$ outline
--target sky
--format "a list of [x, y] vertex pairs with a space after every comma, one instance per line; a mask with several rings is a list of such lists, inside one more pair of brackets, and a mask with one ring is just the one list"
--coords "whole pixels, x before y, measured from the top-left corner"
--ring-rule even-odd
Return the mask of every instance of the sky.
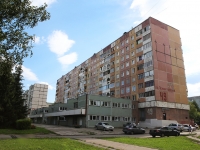
[[185, 68], [188, 91], [188, 97], [200, 95], [200, 67], [197, 66], [200, 65], [200, 38], [200, 16], [199, 18], [200, 10], [199, 8], [200, 4], [200, 0], [118, 0], [32, 0], [32, 5], [36, 6], [40, 6], [45, 3], [48, 5], [47, 10], [51, 15], [50, 20], [39, 23], [35, 28], [27, 30], [28, 34], [35, 35], [35, 41], [33, 44], [33, 56], [24, 59], [23, 70], [23, 74], [24, 78], [23, 82], [24, 86], [24, 90], [28, 90], [30, 85], [38, 83], [48, 84], [48, 91], [47, 102], [53, 103], [55, 101], [56, 87], [57, 80], [77, 66], [105, 47], [130, 30], [135, 27], [148, 18], [152, 17], [161, 21], [179, 30], [181, 38]]

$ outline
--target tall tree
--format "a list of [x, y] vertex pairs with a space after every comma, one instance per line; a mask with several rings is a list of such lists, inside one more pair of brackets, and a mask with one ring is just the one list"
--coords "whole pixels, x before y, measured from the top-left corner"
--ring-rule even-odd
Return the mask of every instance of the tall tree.
[[[45, 4], [39, 7], [31, 5], [31, 0], [0, 0], [0, 126], [5, 127], [12, 126], [16, 120], [25, 117], [26, 113], [26, 109], [23, 105], [22, 92], [22, 74], [21, 76], [22, 71], [20, 67], [23, 63], [23, 58], [27, 57], [32, 55], [32, 43], [34, 39], [34, 35], [30, 35], [26, 32], [28, 28], [33, 28], [40, 22], [50, 19], [50, 14], [46, 10], [47, 5]], [[15, 71], [13, 74], [13, 67], [15, 67]]]
[[47, 5], [45, 4], [39, 7], [35, 6], [31, 6], [31, 1], [29, 0], [1, 0], [0, 3], [0, 48], [4, 50], [13, 57], [13, 63], [17, 63], [22, 62], [23, 58], [33, 54], [31, 50], [32, 46], [32, 42], [34, 39], [34, 35], [29, 35], [26, 31], [26, 29], [30, 28], [34, 28], [38, 23], [50, 19], [50, 15], [46, 10]]

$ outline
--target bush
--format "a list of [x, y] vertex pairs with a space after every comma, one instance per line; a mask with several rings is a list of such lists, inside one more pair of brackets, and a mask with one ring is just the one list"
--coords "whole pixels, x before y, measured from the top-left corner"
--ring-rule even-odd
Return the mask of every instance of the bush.
[[31, 120], [29, 119], [19, 119], [21, 120], [17, 120], [16, 123], [16, 128], [19, 130], [23, 130], [32, 128], [31, 127]]
[[36, 126], [35, 125], [31, 125], [31, 129], [36, 129]]

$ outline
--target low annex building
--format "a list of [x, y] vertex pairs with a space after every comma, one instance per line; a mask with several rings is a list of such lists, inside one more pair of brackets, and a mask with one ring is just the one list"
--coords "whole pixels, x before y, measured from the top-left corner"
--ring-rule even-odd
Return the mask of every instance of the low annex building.
[[47, 107], [40, 108], [38, 109], [32, 110], [30, 115], [29, 116], [35, 124], [36, 123], [42, 123], [54, 125], [73, 126], [90, 127], [94, 127], [97, 123], [101, 121], [104, 122], [108, 122], [111, 124], [116, 127], [122, 127], [123, 123], [127, 122], [134, 121], [135, 118], [132, 115], [132, 110], [135, 109], [133, 105], [131, 100], [127, 99], [108, 97], [101, 96], [97, 95], [90, 95], [86, 94], [74, 99], [70, 99], [67, 103], [56, 103]]

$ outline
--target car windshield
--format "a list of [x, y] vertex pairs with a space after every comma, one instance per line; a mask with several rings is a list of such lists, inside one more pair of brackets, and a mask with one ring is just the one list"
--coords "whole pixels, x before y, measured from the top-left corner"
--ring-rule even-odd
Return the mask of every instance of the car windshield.
[[105, 125], [110, 125], [107, 123], [102, 123]]

